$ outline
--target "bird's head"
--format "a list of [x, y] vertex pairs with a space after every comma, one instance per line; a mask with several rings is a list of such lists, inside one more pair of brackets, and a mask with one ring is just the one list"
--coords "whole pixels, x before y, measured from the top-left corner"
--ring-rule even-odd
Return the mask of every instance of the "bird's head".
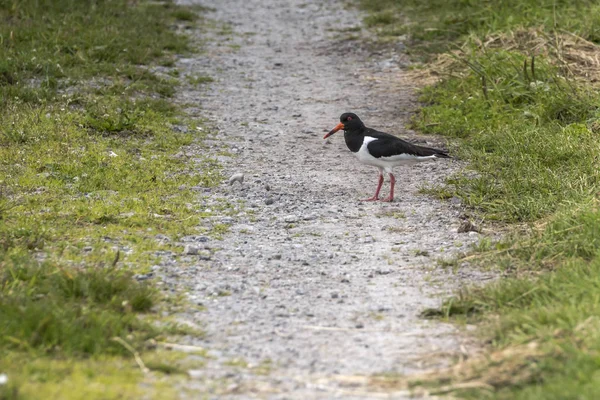
[[340, 130], [349, 131], [358, 130], [364, 127], [363, 123], [357, 115], [353, 113], [345, 113], [340, 116], [340, 123], [337, 125], [329, 132], [324, 136], [324, 140], [325, 139], [332, 135], [336, 132]]

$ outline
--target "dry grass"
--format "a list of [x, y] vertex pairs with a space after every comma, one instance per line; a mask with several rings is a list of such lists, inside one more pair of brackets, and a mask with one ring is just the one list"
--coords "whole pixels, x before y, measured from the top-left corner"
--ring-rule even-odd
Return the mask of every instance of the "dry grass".
[[600, 46], [570, 32], [547, 32], [541, 28], [528, 28], [489, 35], [482, 40], [475, 36], [471, 37], [458, 48], [450, 52], [437, 55], [435, 59], [422, 68], [409, 71], [408, 74], [411, 80], [416, 80], [422, 85], [430, 85], [448, 76], [462, 76], [468, 69], [467, 65], [460, 61], [470, 52], [476, 51], [485, 53], [489, 49], [502, 49], [508, 51], [516, 51], [531, 57], [545, 57], [554, 65], [558, 67], [565, 76], [590, 82], [595, 86], [600, 86]]
[[466, 359], [446, 369], [430, 371], [422, 374], [407, 376], [375, 376], [370, 381], [370, 386], [383, 391], [408, 390], [412, 388], [413, 394], [418, 396], [445, 395], [454, 392], [474, 389], [492, 391], [502, 387], [519, 384], [535, 379], [537, 375], [536, 361], [542, 357], [544, 353], [540, 350], [537, 343], [533, 342], [523, 345], [511, 347], [485, 355]]

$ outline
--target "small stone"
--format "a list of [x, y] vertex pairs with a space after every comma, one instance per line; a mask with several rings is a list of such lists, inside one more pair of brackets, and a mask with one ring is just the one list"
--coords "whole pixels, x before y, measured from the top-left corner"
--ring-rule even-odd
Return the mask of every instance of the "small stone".
[[281, 254], [276, 254], [272, 256], [272, 259], [275, 260], [281, 260], [282, 256]]
[[200, 242], [202, 243], [210, 241], [208, 240], [210, 239], [206, 236], [202, 236], [190, 235], [189, 236], [185, 236], [180, 239], [182, 243], [183, 242], [185, 243], [196, 242]]
[[264, 187], [266, 191], [270, 191], [271, 189], [270, 185], [266, 183], [265, 182]]
[[341, 283], [350, 283], [350, 280], [347, 278], [343, 278], [341, 281]]
[[270, 205], [274, 203], [274, 199], [272, 198], [268, 198], [265, 200], [265, 204], [268, 205]]
[[144, 281], [149, 279], [153, 277], [154, 275], [153, 273], [149, 273], [147, 274], [138, 274], [134, 275], [134, 279], [135, 279], [138, 281]]
[[159, 241], [168, 242], [170, 241], [170, 238], [168, 236], [161, 234], [157, 234], [156, 236], [155, 234], [155, 239]]
[[378, 274], [379, 275], [387, 275], [393, 272], [389, 269], [379, 269], [374, 272]]
[[358, 322], [355, 326], [356, 329], [360, 329], [364, 328], [364, 324], [359, 322], [359, 324]]
[[235, 173], [230, 177], [228, 181], [229, 185], [233, 185], [233, 183], [238, 182], [241, 184], [243, 183], [244, 179], [244, 174], [242, 173]]
[[177, 132], [183, 133], [187, 133], [188, 131], [188, 127], [184, 125], [173, 125], [173, 130]]
[[298, 216], [294, 215], [288, 215], [284, 217], [284, 221], [288, 223], [294, 223], [298, 221]]
[[469, 220], [466, 220], [462, 222], [457, 231], [458, 233], [475, 232], [480, 232], [480, 228], [478, 227]]
[[335, 292], [331, 294], [331, 298], [335, 299], [339, 297], [339, 294]]
[[200, 248], [196, 246], [188, 244], [184, 246], [184, 254], [191, 255], [195, 255], [199, 254]]
[[188, 375], [189, 375], [191, 379], [198, 379], [202, 378], [205, 374], [205, 372], [203, 369], [200, 369], [196, 370], [188, 370]]

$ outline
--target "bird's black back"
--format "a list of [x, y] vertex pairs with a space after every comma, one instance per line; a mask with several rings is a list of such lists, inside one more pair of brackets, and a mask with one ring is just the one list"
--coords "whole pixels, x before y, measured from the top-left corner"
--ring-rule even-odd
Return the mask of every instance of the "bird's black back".
[[367, 146], [370, 154], [375, 158], [388, 157], [400, 154], [407, 154], [417, 156], [435, 156], [441, 158], [449, 158], [447, 152], [440, 150], [410, 143], [397, 137], [387, 133], [378, 131], [374, 129], [363, 127], [362, 129], [356, 130], [349, 130], [344, 132], [345, 141], [349, 149], [353, 152], [358, 152], [361, 147], [366, 136], [378, 139], [370, 142]]

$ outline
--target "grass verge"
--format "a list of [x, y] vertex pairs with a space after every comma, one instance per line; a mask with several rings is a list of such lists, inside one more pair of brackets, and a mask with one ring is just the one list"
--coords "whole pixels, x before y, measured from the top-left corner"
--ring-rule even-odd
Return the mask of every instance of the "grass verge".
[[444, 196], [458, 196], [484, 218], [519, 227], [499, 243], [483, 242], [469, 258], [484, 265], [500, 267], [505, 273], [505, 277], [486, 287], [465, 290], [446, 302], [442, 308], [428, 314], [481, 324], [483, 334], [490, 344], [490, 352], [485, 358], [461, 363], [435, 377], [448, 390], [467, 399], [594, 399], [600, 397], [598, 347], [600, 309], [598, 299], [600, 258], [599, 155], [600, 98], [595, 87], [597, 62], [584, 62], [588, 54], [597, 54], [599, 8], [591, 1], [422, 2], [405, 1], [361, 2], [373, 12], [366, 22], [386, 37], [407, 33], [413, 55], [431, 61], [430, 66], [438, 70], [437, 82], [424, 88], [421, 93], [423, 107], [413, 120], [413, 125], [421, 131], [457, 138], [455, 154], [470, 161], [472, 171], [453, 177], [444, 189]]
[[[0, 386], [0, 399], [32, 398], [44, 392], [51, 398], [135, 398], [165, 394], [166, 387], [142, 388], [138, 382], [157, 383], [143, 374], [133, 360], [132, 352], [144, 353], [147, 343], [164, 332], [139, 316], [154, 311], [162, 298], [157, 289], [136, 280], [133, 273], [145, 271], [166, 252], [179, 252], [177, 238], [199, 232], [197, 227], [210, 212], [200, 211], [197, 192], [218, 184], [221, 177], [215, 160], [201, 156], [193, 166], [181, 151], [186, 145], [200, 146], [205, 134], [169, 100], [180, 82], [173, 66], [176, 55], [193, 50], [187, 38], [176, 31], [194, 25], [198, 13], [166, 1], [23, 1], [0, 1], [0, 119], [0, 352], [0, 372], [8, 375], [8, 383]], [[200, 233], [218, 235], [223, 227], [210, 225]], [[157, 371], [171, 370], [160, 363]]]

